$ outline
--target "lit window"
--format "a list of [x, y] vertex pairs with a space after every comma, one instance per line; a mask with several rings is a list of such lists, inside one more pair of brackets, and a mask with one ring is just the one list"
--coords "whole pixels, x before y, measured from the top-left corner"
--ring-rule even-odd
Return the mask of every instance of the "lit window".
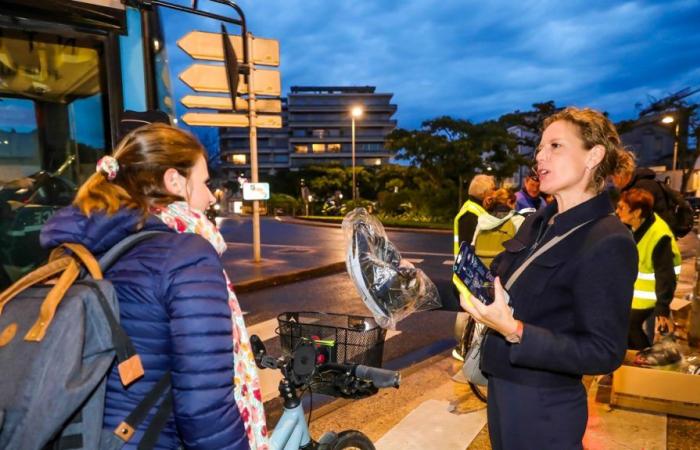
[[341, 151], [341, 144], [339, 143], [331, 143], [327, 144], [327, 151], [330, 152], [336, 153]]
[[308, 146], [306, 145], [295, 145], [294, 148], [295, 153], [308, 153]]
[[314, 129], [312, 132], [312, 136], [315, 138], [323, 139], [326, 135], [326, 130], [322, 129]]
[[243, 165], [247, 164], [247, 158], [245, 154], [234, 154], [232, 155], [231, 156], [231, 162], [234, 164], [239, 165]]
[[312, 152], [315, 153], [323, 153], [326, 151], [325, 146], [325, 144], [319, 143], [314, 143], [316, 144], [312, 144]]

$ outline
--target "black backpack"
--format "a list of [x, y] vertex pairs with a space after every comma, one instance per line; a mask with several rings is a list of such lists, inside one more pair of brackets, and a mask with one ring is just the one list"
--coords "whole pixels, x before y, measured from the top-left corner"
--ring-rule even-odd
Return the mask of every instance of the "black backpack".
[[657, 181], [664, 194], [666, 204], [666, 208], [655, 208], [655, 212], [667, 223], [676, 237], [680, 238], [685, 236], [693, 229], [694, 221], [693, 209], [681, 193], [673, 189], [666, 184]]

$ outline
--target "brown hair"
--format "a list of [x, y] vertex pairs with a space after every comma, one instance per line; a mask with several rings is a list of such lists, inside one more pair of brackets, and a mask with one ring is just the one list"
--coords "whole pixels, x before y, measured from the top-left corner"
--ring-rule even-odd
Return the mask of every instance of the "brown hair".
[[200, 156], [206, 157], [206, 150], [193, 135], [180, 129], [165, 124], [155, 123], [135, 129], [125, 136], [114, 151], [113, 156], [119, 164], [119, 170], [115, 178], [110, 182], [102, 172], [95, 172], [80, 188], [73, 203], [86, 215], [90, 215], [93, 211], [101, 211], [112, 215], [122, 207], [132, 208], [141, 212], [144, 217], [149, 214], [154, 207], [163, 206], [184, 198], [169, 193], [163, 183], [164, 174], [170, 168], [174, 168], [183, 176], [187, 178]]
[[505, 188], [501, 188], [488, 194], [487, 194], [483, 201], [484, 209], [490, 212], [498, 205], [503, 205], [513, 210], [515, 203], [515, 195], [509, 190]]
[[621, 193], [620, 200], [626, 203], [629, 207], [631, 212], [638, 209], [641, 210], [641, 217], [645, 219], [651, 216], [653, 212], [654, 198], [650, 192], [644, 189], [633, 188]]
[[591, 108], [583, 108], [569, 107], [548, 117], [543, 124], [543, 130], [553, 123], [561, 120], [566, 121], [576, 126], [585, 148], [589, 150], [598, 145], [602, 145], [605, 149], [605, 155], [602, 161], [595, 167], [591, 181], [588, 188], [600, 192], [604, 191], [606, 181], [609, 177], [617, 175], [625, 171], [634, 171], [634, 159], [630, 152], [624, 148], [615, 126], [605, 115]]

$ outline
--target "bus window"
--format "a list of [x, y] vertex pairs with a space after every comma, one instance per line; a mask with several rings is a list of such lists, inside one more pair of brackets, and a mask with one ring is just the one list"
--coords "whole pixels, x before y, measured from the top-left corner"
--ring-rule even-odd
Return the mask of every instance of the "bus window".
[[[94, 163], [105, 151], [106, 144], [104, 108], [105, 100], [101, 83], [101, 53], [98, 44], [88, 40], [4, 29], [0, 39], [0, 112], [0, 157], [3, 168], [0, 174], [0, 180], [9, 181], [43, 170], [52, 173], [62, 170], [61, 175], [77, 184], [94, 170]], [[73, 163], [66, 167], [67, 160]]]
[[103, 43], [88, 36], [76, 37], [3, 28], [0, 41], [0, 290], [43, 261], [48, 254], [39, 246], [39, 233], [43, 224], [57, 210], [71, 203], [78, 185], [94, 172], [96, 161], [104, 154], [109, 143], [104, 70], [105, 65]]

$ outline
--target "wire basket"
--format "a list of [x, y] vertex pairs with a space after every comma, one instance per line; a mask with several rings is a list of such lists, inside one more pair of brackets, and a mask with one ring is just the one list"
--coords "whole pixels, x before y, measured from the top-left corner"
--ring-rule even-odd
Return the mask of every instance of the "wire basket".
[[291, 354], [301, 339], [305, 338], [323, 342], [318, 348], [323, 355], [323, 362], [352, 363], [377, 367], [381, 367], [386, 330], [379, 327], [373, 318], [340, 314], [308, 312], [285, 312], [278, 316], [279, 327], [278, 331], [283, 352]]

